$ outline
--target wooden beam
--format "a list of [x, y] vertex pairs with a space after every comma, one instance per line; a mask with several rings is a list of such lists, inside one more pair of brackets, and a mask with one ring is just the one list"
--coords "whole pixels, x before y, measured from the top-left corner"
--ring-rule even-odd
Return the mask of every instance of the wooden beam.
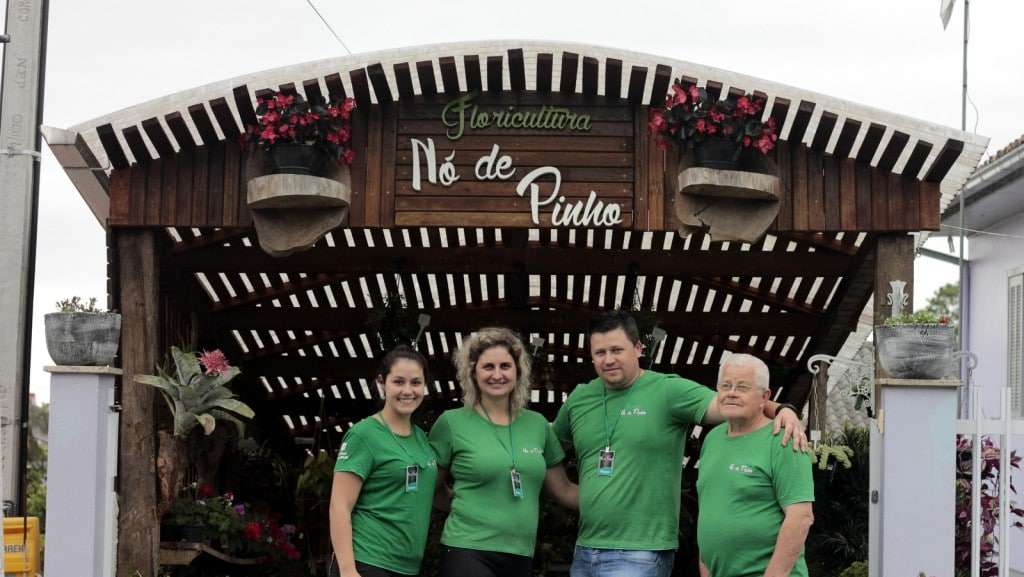
[[[216, 329], [259, 330], [331, 331], [336, 335], [349, 335], [369, 332], [373, 309], [361, 309], [318, 307], [294, 308], [290, 307], [212, 311], [207, 321]], [[808, 336], [815, 333], [819, 326], [817, 317], [813, 315], [772, 312], [708, 312], [662, 311], [657, 313], [659, 325], [669, 333], [682, 336], [705, 335], [778, 335]], [[531, 332], [586, 333], [590, 317], [597, 309], [578, 310], [571, 313], [561, 310], [556, 306], [546, 310], [517, 310], [502, 306], [487, 306], [446, 309], [409, 310], [409, 318], [415, 319], [420, 312], [432, 315], [430, 330], [446, 332], [470, 332], [482, 326], [503, 325], [530, 327]], [[340, 331], [338, 327], [350, 327]]]
[[511, 90], [515, 92], [524, 92], [526, 89], [526, 82], [524, 56], [522, 49], [511, 49], [508, 51], [510, 76]]
[[404, 248], [400, 247], [325, 247], [280, 258], [271, 257], [256, 247], [215, 247], [174, 257], [174, 265], [186, 271], [248, 272], [310, 272], [368, 273], [373, 272], [460, 273], [475, 274], [528, 272], [532, 274], [564, 274], [575, 270], [590, 274], [619, 274], [635, 265], [638, 274], [653, 275], [732, 276], [739, 270], [750, 276], [804, 276], [810, 269], [820, 276], [841, 276], [849, 264], [846, 256], [823, 252], [801, 254], [797, 259], [790, 253], [776, 251], [768, 253], [703, 251], [644, 251], [598, 250], [579, 247], [509, 247], [507, 241], [503, 247]]
[[152, 373], [159, 357], [160, 314], [159, 283], [159, 268], [155, 230], [131, 229], [117, 231], [117, 242], [122, 322], [121, 360], [123, 375], [120, 390], [121, 403], [119, 457], [119, 503], [117, 573], [126, 575], [139, 569], [145, 577], [155, 576], [159, 541], [159, 525], [156, 487], [154, 389], [134, 383], [135, 375]]

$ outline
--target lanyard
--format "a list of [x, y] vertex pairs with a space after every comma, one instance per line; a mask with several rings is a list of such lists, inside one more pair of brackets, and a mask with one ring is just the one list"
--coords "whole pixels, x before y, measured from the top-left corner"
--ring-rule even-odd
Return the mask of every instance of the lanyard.
[[500, 433], [497, 425], [495, 425], [483, 403], [479, 403], [480, 406], [488, 422], [491, 424], [500, 445], [507, 450], [512, 462], [512, 470], [516, 471], [516, 465], [515, 448], [513, 438], [513, 422], [511, 418], [511, 398], [509, 401], [509, 423], [507, 427], [509, 439], [509, 448], [505, 447], [501, 439]]
[[[383, 419], [379, 412], [373, 416], [390, 434], [400, 449], [409, 459], [412, 463], [423, 469], [427, 468], [427, 463], [418, 461], [413, 456], [404, 445]], [[422, 441], [417, 433], [415, 426], [412, 424], [411, 429], [412, 436], [416, 439], [416, 443], [419, 449], [423, 449]]]
[[[602, 396], [604, 411], [603, 410], [604, 424], [604, 428], [606, 439], [606, 448], [610, 449], [613, 436], [618, 424], [622, 417], [622, 410], [613, 423], [609, 431], [608, 424], [607, 391], [607, 386], [602, 383]], [[623, 403], [624, 407], [628, 404], [628, 401], [633, 391], [637, 385], [638, 377], [630, 386], [625, 395]]]

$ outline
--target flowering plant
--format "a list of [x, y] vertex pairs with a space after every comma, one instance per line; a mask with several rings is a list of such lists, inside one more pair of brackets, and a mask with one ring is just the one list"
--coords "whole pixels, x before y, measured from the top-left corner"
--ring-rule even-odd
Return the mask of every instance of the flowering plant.
[[351, 113], [357, 107], [352, 97], [328, 103], [321, 95], [308, 101], [300, 95], [277, 92], [257, 99], [257, 125], [249, 125], [241, 138], [244, 143], [259, 144], [269, 151], [278, 143], [298, 143], [310, 145], [320, 148], [338, 163], [351, 164], [354, 158], [351, 142]]
[[[1000, 459], [1000, 449], [988, 438], [984, 438], [981, 444], [982, 455], [980, 496], [981, 516], [980, 573], [982, 577], [997, 577], [998, 571], [995, 530], [999, 522], [1000, 490], [998, 475], [1005, 472], [999, 471]], [[962, 577], [970, 575], [972, 550], [971, 546], [972, 518], [971, 498], [972, 486], [972, 442], [967, 436], [958, 436], [956, 452], [956, 493], [955, 576]], [[1021, 519], [1024, 515], [1024, 510], [1010, 503], [1010, 522], [1014, 527], [1024, 528]], [[1010, 459], [1010, 469], [1019, 469], [1021, 457], [1012, 452]], [[1011, 477], [1010, 492], [1016, 493]]]
[[226, 384], [241, 372], [237, 368], [231, 366], [220, 350], [199, 353], [185, 352], [176, 347], [172, 347], [170, 368], [157, 367], [158, 375], [137, 375], [135, 381], [155, 387], [160, 391], [173, 416], [175, 437], [185, 439], [196, 425], [200, 425], [207, 436], [215, 430], [217, 420], [224, 420], [234, 423], [241, 433], [245, 428], [240, 418], [251, 419], [255, 414], [250, 407], [237, 399]]
[[237, 502], [233, 493], [226, 492], [219, 496], [211, 485], [191, 483], [172, 505], [168, 513], [169, 520], [176, 525], [202, 527], [202, 536], [205, 541], [214, 541], [225, 552], [247, 558], [258, 558], [271, 563], [298, 561], [302, 558], [301, 551], [292, 541], [297, 535], [296, 526], [289, 524], [280, 524], [275, 514], [267, 518], [256, 515], [245, 503]]
[[648, 126], [651, 133], [656, 135], [659, 147], [666, 149], [671, 141], [685, 148], [712, 138], [730, 139], [745, 148], [752, 148], [766, 155], [774, 148], [777, 138], [777, 124], [773, 117], [762, 123], [760, 119], [766, 101], [762, 98], [747, 94], [734, 99], [719, 100], [711, 97], [705, 89], [692, 85], [684, 85], [680, 80], [676, 80], [663, 106], [650, 108]]
[[938, 325], [947, 326], [953, 323], [950, 315], [940, 315], [928, 310], [921, 310], [913, 313], [907, 312], [895, 317], [891, 317], [885, 320], [884, 326], [917, 325]]

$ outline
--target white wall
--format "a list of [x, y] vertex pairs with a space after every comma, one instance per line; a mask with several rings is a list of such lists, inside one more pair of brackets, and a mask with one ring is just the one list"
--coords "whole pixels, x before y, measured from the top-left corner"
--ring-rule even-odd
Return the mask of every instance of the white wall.
[[[967, 348], [978, 355], [978, 366], [974, 374], [974, 384], [983, 387], [983, 410], [988, 417], [999, 418], [1000, 389], [1006, 385], [1007, 357], [1007, 284], [1009, 271], [1024, 267], [1024, 240], [986, 235], [973, 235], [969, 241], [970, 271]], [[1011, 568], [1024, 572], [1024, 530], [1011, 528]], [[989, 228], [989, 232], [1024, 237], [1024, 212]], [[1024, 455], [1024, 436], [1015, 436], [1013, 444], [1018, 454]], [[1012, 478], [1018, 489], [1024, 486], [1024, 472], [1018, 471]], [[1019, 504], [1024, 502], [1024, 496], [1018, 494], [1015, 500]]]

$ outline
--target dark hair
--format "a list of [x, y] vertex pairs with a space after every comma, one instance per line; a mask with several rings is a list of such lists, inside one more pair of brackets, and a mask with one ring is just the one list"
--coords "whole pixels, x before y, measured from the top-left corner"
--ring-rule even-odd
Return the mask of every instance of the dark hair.
[[403, 359], [410, 360], [419, 364], [423, 371], [424, 375], [424, 382], [428, 381], [427, 375], [428, 371], [428, 365], [424, 356], [417, 351], [406, 345], [398, 345], [385, 354], [381, 361], [376, 373], [375, 378], [381, 382], [385, 381], [393, 366], [398, 360]]
[[640, 344], [640, 336], [638, 326], [635, 319], [628, 312], [620, 310], [611, 310], [597, 313], [592, 316], [589, 327], [588, 336], [598, 333], [606, 333], [618, 329], [622, 329], [630, 341], [634, 344]]

